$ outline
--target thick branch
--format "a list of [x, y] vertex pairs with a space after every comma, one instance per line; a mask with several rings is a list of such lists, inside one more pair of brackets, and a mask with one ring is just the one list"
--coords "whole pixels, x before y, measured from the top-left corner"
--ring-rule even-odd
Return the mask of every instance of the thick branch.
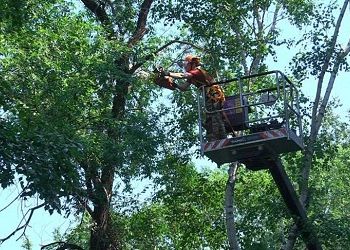
[[288, 235], [286, 240], [281, 248], [281, 250], [292, 250], [297, 238], [297, 237], [299, 234], [298, 226], [295, 224], [293, 224], [289, 230]]
[[[264, 37], [264, 21], [262, 17], [260, 15], [258, 6], [254, 6], [253, 13], [257, 23], [258, 33], [257, 31], [256, 36], [258, 44], [264, 43], [263, 44], [265, 45], [267, 42], [266, 38], [265, 40]], [[263, 58], [263, 54], [260, 51], [256, 53], [256, 54], [252, 61], [249, 72], [251, 74], [257, 73], [258, 66], [259, 66]], [[264, 10], [263, 14], [263, 16], [265, 12]]]
[[58, 242], [53, 242], [49, 244], [45, 245], [42, 245], [41, 248], [42, 250], [48, 247], [54, 246], [58, 245], [56, 249], [58, 250], [62, 249], [62, 250], [66, 249], [77, 250], [84, 250], [83, 248], [75, 244], [65, 242], [61, 241], [56, 241]]
[[130, 47], [140, 41], [145, 34], [147, 30], [146, 29], [146, 24], [149, 11], [153, 2], [153, 0], [144, 0], [141, 6], [141, 8], [138, 17], [136, 29], [132, 36], [129, 40], [128, 42], [128, 46]]
[[87, 8], [93, 13], [98, 21], [103, 25], [105, 29], [108, 34], [108, 37], [111, 38], [114, 36], [113, 28], [111, 24], [111, 22], [105, 10], [104, 5], [99, 4], [97, 3], [93, 0], [81, 0], [85, 6]]
[[[249, 75], [249, 69], [247, 63], [247, 58], [245, 50], [243, 48], [239, 50], [240, 52], [240, 60], [244, 70], [245, 75]], [[239, 41], [242, 41], [237, 44], [243, 44], [243, 41], [241, 31], [237, 28], [237, 24], [236, 26], [235, 24], [231, 26], [232, 30], [236, 33], [237, 36]]]
[[268, 32], [267, 37], [271, 34], [276, 30], [276, 25], [278, 20], [278, 16], [281, 6], [281, 5], [277, 3], [276, 6], [274, 13], [273, 18], [270, 29]]
[[316, 121], [315, 127], [316, 131], [319, 131], [320, 128], [322, 123], [322, 118], [324, 117], [326, 110], [326, 109], [334, 84], [339, 68], [342, 58], [338, 58], [335, 64], [331, 73], [330, 79], [329, 79], [326, 91], [325, 91], [323, 99], [319, 109], [317, 123]]
[[253, 12], [257, 23], [258, 29], [258, 36], [259, 34], [263, 29], [263, 20], [260, 15], [258, 6], [256, 5], [254, 6], [253, 7]]

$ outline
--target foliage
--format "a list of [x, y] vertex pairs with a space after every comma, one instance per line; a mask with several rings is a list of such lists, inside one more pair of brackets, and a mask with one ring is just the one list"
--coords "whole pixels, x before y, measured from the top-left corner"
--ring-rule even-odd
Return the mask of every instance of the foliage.
[[[339, 58], [338, 56], [343, 50], [339, 42], [332, 50], [332, 42], [333, 36], [329, 31], [333, 29], [336, 21], [333, 13], [339, 9], [335, 1], [325, 4], [321, 4], [316, 8], [312, 15], [312, 27], [308, 32], [307, 31], [299, 42], [303, 48], [294, 57], [291, 63], [293, 67], [293, 74], [299, 79], [309, 78], [311, 76], [319, 76], [321, 72], [325, 60], [329, 53], [331, 53], [331, 61], [327, 68], [327, 72], [331, 72], [336, 62]], [[345, 71], [349, 71], [349, 65], [347, 59], [343, 58], [340, 63], [339, 69]]]
[[166, 22], [171, 24], [175, 21], [182, 21], [190, 32], [187, 38], [195, 43], [204, 44], [205, 50], [203, 54], [214, 70], [218, 71], [222, 75], [229, 74], [229, 72], [233, 72], [239, 75], [260, 72], [267, 69], [264, 59], [269, 55], [275, 56], [275, 47], [285, 44], [289, 46], [291, 42], [280, 37], [279, 23], [284, 19], [289, 19], [291, 23], [300, 27], [308, 21], [313, 9], [313, 5], [312, 1], [224, 1], [211, 0], [213, 1], [193, 1], [179, 2], [175, 1], [159, 2], [157, 7], [160, 11], [156, 12], [158, 18], [164, 18]]
[[[151, 205], [146, 205], [133, 213], [129, 220], [130, 247], [145, 249], [157, 246], [162, 249], [177, 248], [175, 244], [179, 242], [179, 246], [197, 249], [206, 246], [216, 249], [225, 248], [226, 244], [222, 207], [226, 174], [221, 170], [198, 173], [190, 168], [179, 165], [167, 174], [161, 176], [158, 183], [163, 187], [156, 194]], [[346, 168], [347, 160], [349, 124], [343, 122], [330, 112], [322, 129], [319, 140], [320, 146], [315, 149], [317, 159], [314, 164], [314, 174], [311, 180], [312, 191], [313, 195], [309, 207], [310, 220], [314, 222], [324, 247], [336, 248], [344, 248], [349, 244], [346, 237], [348, 216], [346, 212], [348, 204], [346, 188], [349, 172]], [[269, 249], [280, 248], [285, 230], [292, 224], [292, 219], [276, 186], [269, 173], [264, 171], [254, 172], [240, 168], [235, 189], [236, 223], [240, 244], [243, 249]], [[298, 181], [299, 171], [297, 166], [301, 166], [302, 154], [289, 154], [284, 157], [284, 165], [295, 187]], [[304, 243], [299, 241], [296, 248], [304, 249]], [[146, 248], [142, 248], [141, 243], [147, 244]], [[210, 229], [216, 226], [214, 234]], [[331, 230], [331, 234], [327, 235], [327, 230]], [[336, 240], [332, 241], [334, 235]], [[210, 233], [205, 233], [207, 229]]]
[[[77, 6], [68, 2], [54, 1], [32, 1], [28, 2], [30, 12], [20, 24], [13, 23], [16, 18], [9, 17], [1, 19], [2, 26], [0, 40], [3, 45], [0, 50], [1, 89], [0, 98], [1, 117], [0, 124], [0, 180], [3, 188], [18, 182], [22, 187], [20, 198], [38, 197], [42, 202], [43, 207], [51, 213], [55, 210], [60, 213], [82, 212], [89, 206], [111, 206], [104, 199], [107, 189], [111, 191], [115, 174], [126, 185], [125, 192], [130, 191], [130, 181], [137, 177], [150, 177], [162, 170], [162, 165], [158, 163], [170, 149], [174, 148], [181, 159], [189, 159], [184, 147], [181, 143], [188, 140], [173, 133], [173, 142], [165, 141], [167, 133], [175, 130], [170, 127], [168, 131], [162, 128], [171, 124], [165, 119], [170, 110], [154, 105], [159, 93], [150, 82], [128, 69], [129, 62], [143, 63], [144, 58], [138, 58], [132, 54], [137, 52], [139, 47], [130, 48], [130, 43], [110, 37], [108, 33], [108, 21], [101, 26], [84, 11], [77, 11]], [[126, 20], [124, 16], [117, 16], [113, 22], [124, 19], [118, 30], [119, 35], [126, 36], [136, 29], [134, 19], [129, 16]], [[136, 11], [139, 6], [126, 1], [124, 7]], [[10, 1], [5, 1], [3, 12], [12, 12]], [[149, 46], [153, 49], [158, 40], [150, 37]], [[97, 217], [93, 209], [87, 209], [95, 221]], [[6, 32], [12, 25], [19, 27], [11, 32]]]
[[29, 239], [27, 238], [25, 238], [21, 247], [26, 250], [32, 250], [32, 245], [33, 245]]
[[[141, 79], [131, 78], [114, 66], [114, 61], [129, 49], [121, 43], [105, 40], [103, 31], [86, 15], [69, 10], [72, 6], [65, 4], [47, 5], [37, 7], [29, 20], [23, 23], [22, 29], [12, 33], [1, 33], [0, 40], [3, 45], [1, 49], [1, 82], [2, 90], [0, 95], [1, 115], [1, 142], [0, 146], [1, 168], [1, 184], [4, 188], [18, 180], [23, 189], [22, 198], [30, 197], [36, 195], [45, 202], [45, 209], [70, 212], [72, 203], [86, 196], [88, 174], [86, 170], [87, 164], [92, 172], [97, 171], [107, 165], [117, 165], [117, 173], [126, 183], [134, 176], [150, 176], [155, 169], [165, 136], [163, 132], [159, 112], [148, 107], [154, 100], [149, 83]], [[111, 114], [111, 105], [116, 83], [113, 78], [132, 80], [133, 86], [133, 95], [128, 95], [127, 112], [124, 121], [116, 121]], [[108, 136], [116, 130], [123, 138], [119, 141], [111, 140]]]
[[[178, 27], [184, 38], [205, 48], [201, 53], [209, 71], [218, 73], [225, 78], [267, 70], [265, 59], [269, 56], [275, 56], [275, 49], [281, 45], [290, 46], [293, 42], [283, 39], [277, 26], [281, 18], [300, 28], [316, 17], [312, 32], [308, 36], [314, 43], [313, 51], [298, 53], [296, 70], [301, 78], [308, 74], [317, 75], [330, 40], [326, 33], [333, 21], [330, 15], [335, 5], [322, 13], [315, 9], [311, 1], [294, 0], [272, 1], [156, 1], [152, 7], [153, 18], [148, 29], [138, 29], [137, 15], [143, 1], [101, 1], [93, 13], [67, 1], [42, 0], [14, 1], [5, 0], [0, 3], [0, 85], [0, 182], [3, 189], [17, 182], [22, 187], [21, 198], [38, 197], [51, 214], [54, 210], [68, 213], [87, 211], [90, 216], [84, 216], [81, 224], [66, 235], [57, 235], [57, 240], [64, 240], [87, 249], [94, 231], [98, 232], [99, 210], [115, 208], [115, 212], [101, 215], [108, 218], [108, 231], [101, 234], [123, 240], [122, 245], [127, 249], [150, 249], [156, 247], [163, 249], [192, 249], [205, 248], [218, 249], [227, 247], [223, 210], [223, 200], [226, 175], [222, 170], [198, 172], [189, 162], [197, 142], [196, 119], [196, 96], [194, 90], [183, 93], [171, 93], [155, 88], [140, 70], [135, 72], [138, 67], [149, 70], [154, 62], [152, 53], [166, 38], [158, 37], [157, 30], [160, 20]], [[315, 148], [312, 182], [312, 197], [309, 208], [311, 219], [316, 221], [324, 246], [347, 248], [348, 208], [346, 185], [348, 181], [348, 124], [339, 122], [338, 118], [330, 114], [325, 119]], [[239, 173], [235, 194], [237, 209], [236, 221], [242, 249], [269, 249], [280, 247], [287, 227], [292, 223], [271, 177], [265, 172], [252, 172], [243, 170]], [[142, 205], [122, 201], [132, 189], [132, 179], [149, 177], [158, 187], [152, 200]], [[298, 182], [300, 171], [297, 167], [304, 162], [300, 153], [283, 156], [286, 167], [294, 183]], [[168, 65], [185, 51], [177, 48], [167, 50], [172, 57], [156, 59]], [[340, 66], [347, 70], [348, 64], [343, 60]], [[126, 188], [108, 193], [123, 184]], [[97, 12], [102, 5], [104, 13]], [[337, 45], [334, 52], [340, 52]]]

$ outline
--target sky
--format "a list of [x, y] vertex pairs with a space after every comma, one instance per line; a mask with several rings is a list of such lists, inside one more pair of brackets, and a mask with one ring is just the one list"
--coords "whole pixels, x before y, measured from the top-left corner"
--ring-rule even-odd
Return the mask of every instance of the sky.
[[[71, 217], [70, 221], [55, 213], [51, 217], [47, 212], [40, 208], [34, 215], [27, 232], [30, 239], [33, 243], [33, 250], [37, 250], [40, 249], [40, 245], [52, 243], [52, 234], [53, 230], [59, 228], [62, 233], [75, 223]], [[3, 211], [1, 211], [19, 192], [17, 188], [14, 186], [6, 190], [0, 189], [0, 238], [4, 238], [13, 231], [20, 222], [23, 212], [26, 212], [30, 207], [30, 205], [36, 204], [37, 201], [33, 200], [30, 201], [25, 204], [23, 203], [16, 202]], [[345, 117], [348, 110], [350, 110], [350, 99], [349, 95], [350, 72], [344, 73], [345, 72], [339, 74], [335, 83], [332, 96], [339, 98], [343, 106], [337, 110], [338, 114]], [[288, 71], [288, 63], [292, 57], [293, 51], [285, 48], [277, 51], [278, 62], [270, 62], [270, 68], [284, 72]], [[16, 240], [21, 235], [22, 231], [20, 231], [9, 240], [5, 241], [0, 247], [0, 250], [20, 250], [24, 239]], [[344, 20], [340, 35], [341, 42], [345, 45], [348, 41], [349, 37], [345, 36], [349, 35], [350, 27], [350, 18], [349, 11], [347, 11], [346, 19]], [[303, 83], [303, 93], [313, 98], [316, 89], [316, 80], [310, 79]], [[203, 159], [197, 163], [204, 166], [212, 164], [205, 159]]]
[[[53, 240], [52, 233], [55, 229], [59, 228], [62, 233], [73, 223], [56, 213], [51, 216], [47, 212], [40, 208], [39, 210], [35, 211], [29, 228], [27, 230], [27, 235], [33, 243], [33, 250], [37, 250], [40, 249], [40, 245], [50, 244]], [[22, 218], [22, 215], [26, 213], [33, 205], [37, 205], [37, 202], [34, 198], [25, 203], [15, 202], [10, 206], [0, 213], [0, 238], [4, 238], [14, 231], [19, 224]], [[4, 208], [8, 204], [18, 195], [19, 191], [16, 186], [12, 186], [6, 190], [0, 189], [0, 210]], [[24, 238], [17, 240], [23, 231], [19, 231], [10, 239], [6, 241], [0, 246], [0, 250], [20, 250], [23, 243]], [[72, 222], [73, 218], [71, 218]]]
[[[346, 114], [350, 109], [350, 100], [349, 96], [350, 92], [349, 88], [350, 82], [350, 72], [343, 72], [345, 71], [339, 73], [335, 82], [332, 92], [331, 97], [339, 99], [343, 107], [339, 107], [336, 111], [337, 113], [345, 118]], [[269, 64], [270, 70], [279, 70], [287, 74], [289, 73], [288, 65], [292, 58], [297, 48], [286, 49], [288, 48], [283, 47], [278, 49], [276, 55], [279, 60], [275, 63], [273, 60], [269, 60]], [[349, 33], [350, 29], [350, 8], [348, 8], [343, 20], [342, 24], [340, 28], [339, 36], [337, 41], [341, 44], [344, 49], [349, 41], [350, 37]], [[302, 92], [313, 99], [315, 95], [317, 87], [317, 81], [314, 77], [309, 79], [303, 81]], [[281, 31], [284, 33], [283, 37], [291, 37], [289, 38], [298, 37], [294, 34], [302, 34], [306, 30], [300, 31], [293, 27], [289, 27]], [[327, 85], [326, 80], [324, 83], [323, 93]], [[341, 0], [336, 0], [340, 5], [344, 2]], [[318, 2], [323, 2], [328, 3], [328, 1], [321, 0]], [[333, 31], [329, 31], [329, 35], [331, 35]], [[329, 74], [325, 76], [329, 77]], [[349, 64], [350, 60], [348, 59]], [[348, 58], [350, 57], [348, 54]]]

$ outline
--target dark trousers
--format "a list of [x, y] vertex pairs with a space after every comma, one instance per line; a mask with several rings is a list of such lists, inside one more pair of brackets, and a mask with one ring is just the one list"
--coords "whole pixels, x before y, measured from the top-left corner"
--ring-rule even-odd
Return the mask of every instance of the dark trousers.
[[215, 102], [208, 98], [206, 98], [206, 109], [208, 112], [206, 115], [205, 125], [207, 137], [207, 141], [209, 142], [211, 141], [218, 140], [226, 138], [226, 132], [223, 119], [222, 112], [221, 113], [222, 106], [221, 102]]

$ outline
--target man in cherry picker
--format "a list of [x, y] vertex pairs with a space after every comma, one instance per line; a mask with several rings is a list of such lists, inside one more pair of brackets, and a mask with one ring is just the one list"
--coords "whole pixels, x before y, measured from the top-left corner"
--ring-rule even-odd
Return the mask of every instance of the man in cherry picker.
[[174, 88], [178, 88], [179, 90], [183, 91], [187, 90], [190, 86], [192, 84], [199, 88], [204, 86], [206, 94], [205, 100], [205, 104], [207, 113], [205, 121], [205, 126], [207, 133], [207, 140], [210, 141], [222, 139], [226, 138], [226, 132], [223, 119], [222, 113], [221, 111], [224, 100], [225, 102], [225, 97], [222, 89], [219, 85], [213, 84], [215, 79], [204, 70], [200, 66], [200, 57], [192, 55], [187, 55], [184, 59], [183, 68], [184, 66], [185, 73], [181, 73], [173, 72], [162, 71], [161, 74], [164, 77], [168, 77], [176, 79], [187, 79], [187, 81], [181, 85], [173, 83]]

